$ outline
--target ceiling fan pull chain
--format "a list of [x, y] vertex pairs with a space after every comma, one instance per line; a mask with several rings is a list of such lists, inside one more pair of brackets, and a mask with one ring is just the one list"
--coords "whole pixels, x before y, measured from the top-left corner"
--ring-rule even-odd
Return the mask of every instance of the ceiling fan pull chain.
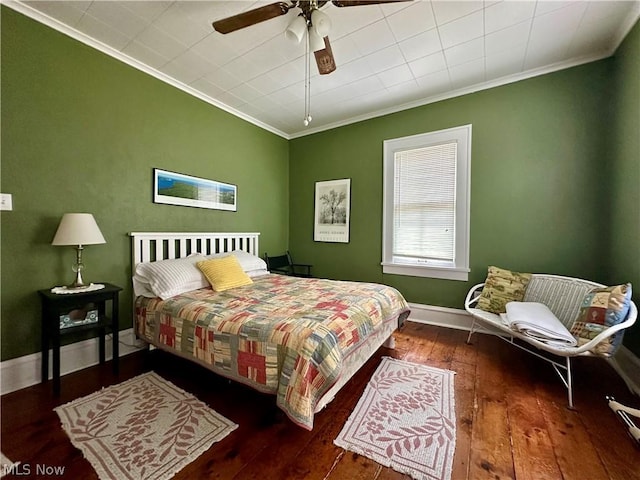
[[310, 35], [309, 31], [307, 29], [307, 40], [305, 43], [305, 111], [304, 116], [303, 123], [305, 127], [309, 125], [312, 119], [310, 112], [310, 49], [309, 41]]

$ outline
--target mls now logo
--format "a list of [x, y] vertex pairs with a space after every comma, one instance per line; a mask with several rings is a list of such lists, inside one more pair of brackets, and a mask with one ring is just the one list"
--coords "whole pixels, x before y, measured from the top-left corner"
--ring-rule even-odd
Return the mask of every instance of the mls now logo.
[[2, 476], [6, 475], [23, 476], [28, 476], [33, 473], [39, 476], [60, 476], [64, 475], [65, 466], [55, 466], [40, 464], [36, 464], [34, 468], [31, 464], [18, 462], [9, 464], [2, 464], [1, 472]]

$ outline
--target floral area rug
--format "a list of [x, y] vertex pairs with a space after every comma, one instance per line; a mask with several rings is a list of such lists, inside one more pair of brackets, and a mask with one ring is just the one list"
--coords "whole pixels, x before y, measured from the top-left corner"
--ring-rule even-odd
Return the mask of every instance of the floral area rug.
[[238, 426], [212, 410], [205, 404], [154, 373], [150, 372], [133, 378], [122, 383], [105, 388], [95, 393], [55, 408], [64, 429], [74, 446], [80, 449], [97, 473], [100, 480], [168, 479], [208, 449], [213, 443], [222, 439]]
[[450, 480], [456, 439], [454, 399], [454, 372], [411, 363], [383, 356], [382, 362], [370, 380], [361, 398], [334, 443], [340, 447], [367, 457], [383, 465], [420, 480]]

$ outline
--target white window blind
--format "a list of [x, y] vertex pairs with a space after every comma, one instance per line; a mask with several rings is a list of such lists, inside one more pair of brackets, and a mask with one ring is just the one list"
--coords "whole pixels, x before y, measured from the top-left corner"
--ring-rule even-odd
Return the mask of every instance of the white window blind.
[[399, 261], [414, 259], [418, 261], [425, 260], [448, 261], [453, 263], [455, 252], [455, 210], [457, 141], [442, 144], [395, 152], [394, 157], [394, 209], [393, 254]]
[[447, 129], [384, 141], [383, 241], [382, 264], [384, 273], [467, 281], [469, 269], [469, 237], [471, 124]]

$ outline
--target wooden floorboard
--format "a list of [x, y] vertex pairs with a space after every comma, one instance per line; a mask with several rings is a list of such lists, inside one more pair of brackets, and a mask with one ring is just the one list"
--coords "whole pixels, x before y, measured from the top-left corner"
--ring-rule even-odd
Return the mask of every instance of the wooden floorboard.
[[640, 403], [605, 361], [597, 359], [578, 359], [574, 362], [576, 410], [567, 409], [566, 391], [548, 364], [492, 336], [475, 334], [470, 344], [466, 344], [467, 332], [409, 322], [403, 330], [395, 334], [396, 346], [393, 350], [381, 348], [316, 418], [313, 431], [307, 431], [293, 424], [275, 404], [275, 397], [259, 393], [211, 373], [198, 366], [158, 351], [132, 354], [121, 359], [121, 374], [115, 378], [108, 364], [63, 376], [61, 397], [53, 397], [50, 382], [1, 396], [1, 450], [11, 459], [26, 464], [65, 465], [65, 474], [56, 478], [98, 479], [91, 466], [68, 440], [53, 409], [59, 405], [153, 369], [157, 373], [200, 399], [239, 425], [238, 429], [216, 444], [176, 475], [176, 479], [209, 479], [410, 480], [407, 476], [357, 454], [343, 450], [333, 444], [383, 355], [454, 371], [457, 434], [452, 479], [581, 480], [615, 479], [640, 480], [640, 451], [629, 438], [623, 425], [606, 405], [605, 395], [612, 395], [622, 402], [638, 408]]

